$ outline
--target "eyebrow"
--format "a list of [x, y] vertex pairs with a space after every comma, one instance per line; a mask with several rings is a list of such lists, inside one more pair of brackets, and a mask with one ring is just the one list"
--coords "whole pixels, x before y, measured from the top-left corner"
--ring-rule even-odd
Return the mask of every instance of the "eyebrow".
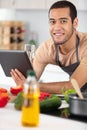
[[[68, 20], [68, 18], [62, 17], [64, 18], [59, 18], [59, 20], [66, 19], [64, 20]], [[48, 20], [56, 20], [58, 19], [51, 18]]]

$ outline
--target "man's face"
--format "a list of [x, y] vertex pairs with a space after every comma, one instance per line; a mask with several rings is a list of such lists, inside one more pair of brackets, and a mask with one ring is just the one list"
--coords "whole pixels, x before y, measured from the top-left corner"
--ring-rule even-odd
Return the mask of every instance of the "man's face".
[[70, 16], [70, 12], [69, 8], [59, 8], [57, 9], [53, 9], [50, 11], [49, 18], [50, 29], [50, 33], [53, 39], [55, 44], [63, 44], [68, 41], [71, 37], [73, 33], [74, 29], [75, 31], [75, 26], [73, 25], [75, 25], [73, 21], [73, 24]]

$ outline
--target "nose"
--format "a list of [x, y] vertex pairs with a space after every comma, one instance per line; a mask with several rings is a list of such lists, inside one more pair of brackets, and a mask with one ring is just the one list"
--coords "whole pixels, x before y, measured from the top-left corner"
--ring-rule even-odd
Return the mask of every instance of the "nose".
[[58, 30], [59, 29], [61, 29], [61, 25], [59, 21], [57, 20], [54, 26], [54, 28]]

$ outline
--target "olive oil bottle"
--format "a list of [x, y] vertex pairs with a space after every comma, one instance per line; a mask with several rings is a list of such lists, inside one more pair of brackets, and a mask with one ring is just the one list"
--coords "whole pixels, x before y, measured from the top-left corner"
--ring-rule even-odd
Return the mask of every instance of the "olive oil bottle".
[[28, 71], [28, 75], [26, 81], [24, 85], [23, 100], [22, 112], [22, 116], [21, 121], [22, 121], [22, 125], [27, 126], [37, 126], [39, 123], [39, 115], [40, 111], [39, 100], [39, 94], [40, 94], [37, 80], [36, 79], [35, 73], [32, 71]]

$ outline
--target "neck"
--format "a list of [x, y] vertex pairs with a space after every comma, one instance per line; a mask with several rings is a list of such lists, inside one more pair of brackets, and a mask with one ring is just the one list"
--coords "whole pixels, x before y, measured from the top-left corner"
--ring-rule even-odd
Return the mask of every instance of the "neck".
[[66, 54], [72, 50], [74, 47], [75, 49], [76, 43], [76, 32], [74, 32], [71, 38], [64, 44], [59, 46], [59, 49], [62, 54]]

